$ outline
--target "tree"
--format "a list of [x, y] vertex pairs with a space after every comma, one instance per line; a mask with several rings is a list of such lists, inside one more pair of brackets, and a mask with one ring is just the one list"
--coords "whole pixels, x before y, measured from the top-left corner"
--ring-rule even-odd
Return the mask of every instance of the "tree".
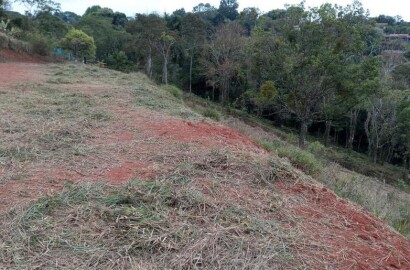
[[182, 21], [186, 14], [185, 9], [183, 8], [181, 9], [175, 10], [171, 15], [165, 14], [165, 19], [167, 23], [167, 28], [173, 31], [180, 31], [181, 29], [181, 25]]
[[280, 65], [276, 67], [278, 84], [283, 89], [279, 99], [283, 109], [295, 117], [300, 124], [299, 146], [304, 148], [308, 128], [311, 123], [320, 119], [321, 109], [326, 101], [332, 100], [337, 91], [336, 78], [345, 65], [343, 60], [351, 58], [358, 54], [357, 50], [361, 48], [359, 36], [348, 24], [339, 19], [337, 10], [328, 4], [316, 9], [305, 12], [303, 6], [293, 7], [287, 9], [285, 18], [279, 20], [276, 26], [279, 30], [280, 38], [283, 43], [275, 53]]
[[264, 22], [259, 22], [258, 26], [252, 31], [252, 38], [248, 39], [246, 44], [245, 51], [246, 59], [243, 63], [246, 70], [248, 87], [255, 90], [260, 88], [263, 82], [270, 80], [274, 81], [278, 79], [275, 75], [277, 73], [275, 69], [281, 65], [281, 60], [276, 53], [279, 48], [283, 45], [283, 41], [275, 37], [275, 33], [269, 30], [265, 31], [264, 26]]
[[337, 106], [343, 110], [344, 110], [347, 115], [348, 121], [348, 134], [346, 144], [349, 151], [353, 149], [353, 144], [355, 139], [358, 122], [358, 117], [361, 110], [365, 110], [365, 103], [369, 96], [376, 96], [380, 89], [380, 72], [381, 64], [377, 57], [362, 57], [359, 62], [357, 61], [353, 63], [346, 63], [345, 67], [339, 74], [338, 82], [337, 103], [333, 104], [333, 107]]
[[157, 41], [156, 43], [156, 47], [162, 57], [163, 62], [162, 73], [162, 83], [164, 84], [168, 84], [168, 63], [171, 50], [172, 46], [175, 44], [176, 40], [172, 33], [163, 32], [160, 37]]
[[203, 45], [206, 38], [206, 23], [201, 15], [197, 13], [189, 13], [182, 19], [181, 26], [182, 46], [188, 54], [189, 60], [189, 92], [192, 93], [192, 82], [194, 59], [195, 55], [199, 49]]
[[117, 28], [121, 28], [124, 27], [128, 20], [125, 14], [123, 13], [118, 12], [114, 12], [112, 9], [104, 7], [103, 9], [100, 5], [95, 5], [88, 8], [87, 9], [84, 15], [85, 16], [90, 15], [102, 18], [105, 18], [109, 20], [111, 24], [117, 27]]
[[410, 89], [410, 63], [405, 63], [399, 65], [394, 68], [391, 75], [392, 75], [392, 88], [404, 90], [405, 89]]
[[254, 100], [258, 108], [259, 114], [262, 115], [262, 112], [267, 109], [272, 108], [273, 104], [276, 102], [276, 98], [278, 94], [278, 91], [273, 81], [265, 81], [260, 88], [260, 90], [256, 96]]
[[239, 5], [236, 0], [221, 0], [220, 3], [219, 7], [219, 11], [220, 15], [229, 20], [232, 21], [236, 20], [238, 18], [239, 14], [237, 10], [239, 6]]
[[10, 10], [11, 6], [11, 4], [9, 0], [0, 0], [0, 12], [6, 10]]
[[135, 19], [126, 24], [126, 30], [127, 32], [133, 35], [134, 39], [134, 49], [138, 54], [142, 54], [145, 59], [145, 64], [146, 72], [147, 76], [151, 79], [153, 78], [153, 62], [154, 52], [157, 47], [158, 40], [161, 38], [162, 34], [167, 31], [164, 19], [155, 14], [146, 15], [142, 14], [136, 14]]
[[206, 4], [200, 3], [199, 5], [194, 7], [192, 11], [195, 14], [197, 14], [201, 16], [204, 21], [205, 21], [207, 26], [208, 32], [212, 32], [216, 26], [220, 24], [220, 15], [217, 8], [207, 3]]
[[2, 0], [0, 0], [0, 24], [1, 22], [2, 17], [6, 14], [4, 13], [5, 7], [5, 2]]
[[71, 25], [75, 25], [81, 18], [82, 17], [72, 12], [67, 11], [65, 12], [60, 12], [58, 11], [54, 13], [55, 16], [59, 18], [64, 22]]
[[257, 8], [253, 8], [246, 8], [240, 13], [239, 18], [240, 23], [246, 30], [248, 36], [250, 36], [252, 29], [256, 26], [260, 12], [261, 11]]
[[[398, 121], [397, 117], [399, 104], [398, 97], [394, 95], [387, 95], [383, 97], [376, 97], [369, 99], [367, 111], [367, 118], [365, 122], [365, 129], [369, 145], [369, 155], [374, 163], [382, 159], [382, 151], [385, 146], [391, 145], [394, 137], [397, 136]], [[389, 152], [392, 152], [392, 147], [390, 147]]]
[[130, 40], [130, 35], [123, 29], [119, 29], [114, 25], [112, 23], [112, 18], [96, 15], [96, 12], [88, 15], [84, 15], [78, 22], [75, 26], [76, 28], [81, 30], [88, 35], [93, 37], [95, 43], [97, 48], [96, 53], [96, 57], [100, 60], [105, 60], [111, 55], [115, 52], [122, 50], [123, 45], [129, 38]]
[[33, 11], [36, 12], [41, 11], [45, 11], [49, 12], [56, 11], [60, 10], [61, 6], [60, 3], [56, 2], [52, 0], [16, 0], [16, 2], [21, 3], [26, 9], [26, 11], [29, 16], [33, 16]]
[[75, 58], [82, 57], [93, 58], [95, 57], [96, 47], [94, 41], [94, 39], [82, 31], [72, 28], [66, 35], [62, 41], [62, 47], [72, 52]]
[[405, 149], [403, 153], [403, 157], [405, 165], [405, 168], [407, 168], [407, 175], [406, 173], [405, 178], [410, 184], [410, 177], [409, 179], [410, 171], [410, 131], [409, 133], [410, 127], [410, 102], [408, 101], [403, 103], [405, 104], [404, 105], [401, 110], [398, 116], [398, 124], [400, 140], [403, 145], [404, 145]]
[[128, 72], [132, 70], [134, 66], [133, 65], [131, 61], [129, 61], [127, 56], [125, 52], [121, 51], [117, 52], [115, 52], [107, 58], [107, 65], [109, 68], [125, 72]]
[[59, 40], [61, 39], [66, 35], [68, 31], [68, 27], [66, 23], [64, 23], [61, 19], [56, 16], [55, 16], [49, 12], [38, 12], [32, 21], [35, 28], [43, 35], [53, 39]]
[[205, 53], [205, 57], [202, 62], [205, 70], [205, 75], [210, 84], [213, 88], [218, 86], [222, 103], [226, 105], [229, 101], [231, 81], [236, 74], [240, 66], [240, 60], [244, 43], [242, 35], [243, 30], [240, 25], [234, 22], [232, 22], [221, 26], [217, 29], [212, 38], [207, 45]]

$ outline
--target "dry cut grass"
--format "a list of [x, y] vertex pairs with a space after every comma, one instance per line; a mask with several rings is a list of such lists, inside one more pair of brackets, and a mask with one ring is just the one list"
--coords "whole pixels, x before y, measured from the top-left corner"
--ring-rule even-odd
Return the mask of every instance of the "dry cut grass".
[[[240, 199], [235, 199], [228, 195], [226, 188], [236, 184], [238, 193], [249, 188], [253, 192], [264, 190], [265, 196], [261, 196], [252, 203], [264, 203], [274, 209], [278, 207], [272, 199], [274, 192], [266, 192], [272, 189], [272, 184], [283, 169], [276, 166], [269, 166], [275, 162], [252, 159], [246, 156], [212, 150], [205, 155], [193, 156], [182, 162], [170, 173], [151, 181], [134, 180], [123, 186], [115, 187], [99, 184], [84, 183], [74, 186], [66, 186], [62, 193], [42, 199], [23, 209], [17, 209], [2, 217], [0, 228], [0, 264], [8, 269], [152, 269], [286, 269], [294, 267], [296, 263], [289, 250], [288, 244], [292, 237], [282, 229], [279, 221], [253, 210], [252, 204], [245, 195]], [[255, 171], [257, 165], [265, 169]], [[245, 181], [249, 187], [244, 186]]]

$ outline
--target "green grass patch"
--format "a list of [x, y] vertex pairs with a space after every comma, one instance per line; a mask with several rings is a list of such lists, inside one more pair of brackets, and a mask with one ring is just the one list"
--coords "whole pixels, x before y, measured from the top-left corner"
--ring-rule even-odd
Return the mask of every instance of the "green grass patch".
[[221, 116], [220, 116], [219, 112], [215, 109], [209, 107], [207, 108], [202, 111], [202, 115], [206, 117], [210, 118], [216, 121], [220, 121]]
[[320, 174], [323, 170], [323, 166], [322, 162], [315, 157], [311, 152], [299, 148], [290, 144], [277, 140], [270, 140], [272, 141], [264, 140], [258, 140], [257, 143], [262, 147], [268, 151], [274, 153], [278, 154], [279, 157], [284, 157], [288, 158], [292, 165], [312, 176], [316, 176]]
[[178, 99], [182, 99], [183, 95], [183, 91], [177, 87], [173, 85], [163, 85], [162, 84], [161, 89], [164, 90], [169, 93], [173, 96]]

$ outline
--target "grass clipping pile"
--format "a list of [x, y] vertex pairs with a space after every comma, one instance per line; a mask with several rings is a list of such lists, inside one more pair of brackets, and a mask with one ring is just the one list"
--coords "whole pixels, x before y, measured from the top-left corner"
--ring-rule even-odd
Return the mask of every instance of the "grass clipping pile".
[[[2, 266], [8, 269], [53, 269], [57, 268], [86, 269], [240, 269], [291, 267], [294, 262], [287, 249], [286, 240], [289, 236], [281, 235], [280, 225], [277, 220], [259, 214], [252, 210], [252, 206], [244, 200], [239, 203], [227, 196], [228, 179], [241, 172], [242, 176], [251, 176], [252, 172], [250, 165], [246, 166], [245, 159], [240, 162], [232, 161], [233, 156], [212, 152], [200, 160], [180, 166], [165, 177], [150, 181], [134, 180], [125, 185], [114, 187], [101, 184], [82, 184], [78, 186], [67, 186], [61, 194], [42, 199], [23, 210], [14, 210], [2, 218], [0, 228], [0, 261]], [[263, 190], [272, 188], [269, 182], [273, 181], [276, 170], [268, 164], [262, 164], [268, 169], [253, 176], [255, 189]], [[200, 178], [209, 174], [211, 169], [215, 173], [212, 181]], [[244, 180], [238, 179], [238, 185]], [[268, 201], [272, 197], [264, 196]], [[273, 202], [265, 201], [267, 205]]]

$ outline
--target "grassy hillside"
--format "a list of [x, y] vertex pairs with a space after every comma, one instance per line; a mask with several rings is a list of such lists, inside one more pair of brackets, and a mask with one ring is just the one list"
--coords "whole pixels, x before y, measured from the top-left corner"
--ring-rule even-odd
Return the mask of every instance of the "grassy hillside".
[[389, 164], [380, 165], [372, 163], [367, 156], [354, 152], [349, 153], [344, 149], [334, 146], [326, 147], [312, 137], [307, 149], [303, 150], [297, 147], [299, 137], [291, 131], [279, 130], [266, 121], [249, 115], [240, 111], [233, 110], [227, 111], [216, 104], [194, 97], [187, 97], [186, 103], [197, 112], [212, 111], [221, 119], [224, 124], [233, 128], [252, 139], [261, 146], [273, 154], [286, 159], [295, 167], [329, 187], [340, 196], [359, 204], [372, 213], [388, 222], [394, 228], [406, 236], [410, 237], [410, 193], [410, 186], [400, 179], [403, 173], [402, 169]]
[[[0, 143], [0, 212], [0, 268], [16, 269], [266, 269], [331, 268], [335, 269], [410, 266], [405, 256], [410, 252], [410, 242], [359, 207], [339, 198], [311, 177], [321, 178], [329, 171], [327, 165], [316, 160], [314, 154], [298, 150], [269, 132], [218, 112], [216, 108], [198, 107], [193, 110], [183, 101], [181, 92], [173, 87], [157, 87], [140, 74], [127, 74], [81, 65], [49, 65], [30, 70], [35, 76], [28, 82], [7, 82], [0, 89], [1, 130], [4, 138]], [[390, 258], [382, 263], [375, 259], [386, 256]]]

